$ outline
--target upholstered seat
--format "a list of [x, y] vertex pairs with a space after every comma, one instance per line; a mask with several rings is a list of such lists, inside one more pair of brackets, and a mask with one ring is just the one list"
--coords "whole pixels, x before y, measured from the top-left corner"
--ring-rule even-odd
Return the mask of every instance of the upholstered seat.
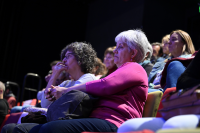
[[143, 113], [143, 117], [155, 117], [157, 113], [158, 109], [163, 93], [160, 91], [154, 91], [156, 92], [152, 92], [148, 93], [148, 95], [147, 100], [145, 104]]

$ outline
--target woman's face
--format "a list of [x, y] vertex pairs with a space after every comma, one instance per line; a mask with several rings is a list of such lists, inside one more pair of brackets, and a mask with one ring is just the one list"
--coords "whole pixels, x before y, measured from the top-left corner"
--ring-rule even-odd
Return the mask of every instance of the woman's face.
[[127, 62], [131, 62], [131, 55], [132, 55], [131, 51], [128, 47], [128, 45], [122, 42], [120, 41], [122, 40], [119, 40], [116, 45], [116, 49], [114, 51], [114, 63], [118, 66], [116, 67], [120, 67], [122, 65]]
[[105, 64], [107, 69], [110, 69], [114, 67], [115, 65], [114, 61], [114, 57], [113, 54], [107, 53], [104, 58], [104, 64]]
[[183, 51], [184, 42], [182, 40], [181, 36], [179, 34], [175, 33], [174, 33], [170, 36], [169, 47], [169, 52], [175, 57], [177, 57], [181, 55]]
[[80, 66], [79, 66], [77, 61], [75, 57], [73, 52], [69, 51], [67, 51], [63, 60], [63, 62], [66, 66], [67, 68], [66, 72], [70, 74], [70, 76], [72, 72], [78, 70], [76, 69], [81, 69]]
[[163, 53], [168, 55], [169, 53], [169, 41], [168, 40], [164, 40], [162, 46], [163, 44]]

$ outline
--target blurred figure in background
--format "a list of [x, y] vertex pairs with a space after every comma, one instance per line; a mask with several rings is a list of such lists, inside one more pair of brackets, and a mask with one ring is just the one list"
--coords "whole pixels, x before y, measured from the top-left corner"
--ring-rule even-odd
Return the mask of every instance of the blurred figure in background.
[[103, 63], [102, 63], [101, 59], [97, 58], [95, 58], [95, 66], [93, 70], [93, 74], [95, 74], [96, 78], [99, 79], [103, 76], [105, 76], [107, 73], [107, 69], [105, 64]]
[[[50, 63], [51, 69], [49, 72], [47, 76], [45, 76], [45, 79], [47, 83], [48, 83], [51, 77], [53, 72], [54, 72], [55, 66], [58, 62], [62, 62], [60, 60], [56, 60]], [[63, 81], [71, 79], [69, 78], [69, 74], [64, 71], [63, 71], [59, 76], [57, 79], [56, 84], [57, 85], [61, 84]]]
[[147, 74], [148, 77], [151, 71], [152, 71], [153, 65], [150, 60], [153, 52], [152, 46], [150, 44], [146, 46], [145, 51], [146, 54], [144, 60], [140, 63], [139, 63], [145, 70]]
[[157, 61], [157, 59], [163, 55], [162, 47], [161, 43], [157, 42], [151, 44], [153, 49], [153, 53], [151, 59], [151, 63], [154, 64], [160, 60]]
[[156, 62], [160, 62], [163, 61], [169, 57], [170, 57], [169, 47], [169, 43], [170, 35], [168, 34], [169, 35], [165, 35], [162, 39], [162, 44], [161, 45], [163, 53], [163, 56], [158, 58]]
[[0, 125], [1, 125], [5, 117], [8, 113], [9, 107], [8, 103], [6, 99], [3, 99], [3, 95], [5, 90], [5, 87], [4, 82], [3, 84], [0, 80]]
[[108, 47], [104, 53], [104, 65], [105, 63], [107, 70], [108, 68], [108, 71], [106, 75], [106, 76], [110, 74], [116, 70], [117, 68], [116, 64], [114, 62], [114, 52], [113, 51], [115, 50], [116, 46], [112, 46], [114, 47]]

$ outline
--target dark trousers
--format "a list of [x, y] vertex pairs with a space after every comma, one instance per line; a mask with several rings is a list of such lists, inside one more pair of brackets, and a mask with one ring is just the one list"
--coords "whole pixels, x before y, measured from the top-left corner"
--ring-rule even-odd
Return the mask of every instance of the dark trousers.
[[86, 118], [82, 119], [78, 119], [64, 120], [60, 120], [49, 122], [45, 124], [26, 123], [20, 124], [19, 125], [13, 124], [9, 124], [3, 127], [2, 132], [0, 133], [29, 133], [27, 132], [32, 133], [80, 133], [84, 131], [95, 132], [117, 132], [117, 126], [105, 120], [94, 118]]

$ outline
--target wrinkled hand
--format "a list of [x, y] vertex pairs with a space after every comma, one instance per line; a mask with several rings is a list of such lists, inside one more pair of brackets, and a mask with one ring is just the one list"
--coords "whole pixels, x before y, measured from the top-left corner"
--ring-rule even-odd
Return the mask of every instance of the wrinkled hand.
[[68, 70], [68, 66], [67, 66], [62, 62], [58, 62], [54, 67], [53, 73], [59, 73], [59, 74], [65, 70], [66, 72]]
[[64, 92], [64, 90], [68, 89], [64, 87], [55, 86], [51, 85], [51, 88], [46, 89], [45, 91], [46, 99], [50, 100], [48, 101], [53, 101], [60, 98]]

